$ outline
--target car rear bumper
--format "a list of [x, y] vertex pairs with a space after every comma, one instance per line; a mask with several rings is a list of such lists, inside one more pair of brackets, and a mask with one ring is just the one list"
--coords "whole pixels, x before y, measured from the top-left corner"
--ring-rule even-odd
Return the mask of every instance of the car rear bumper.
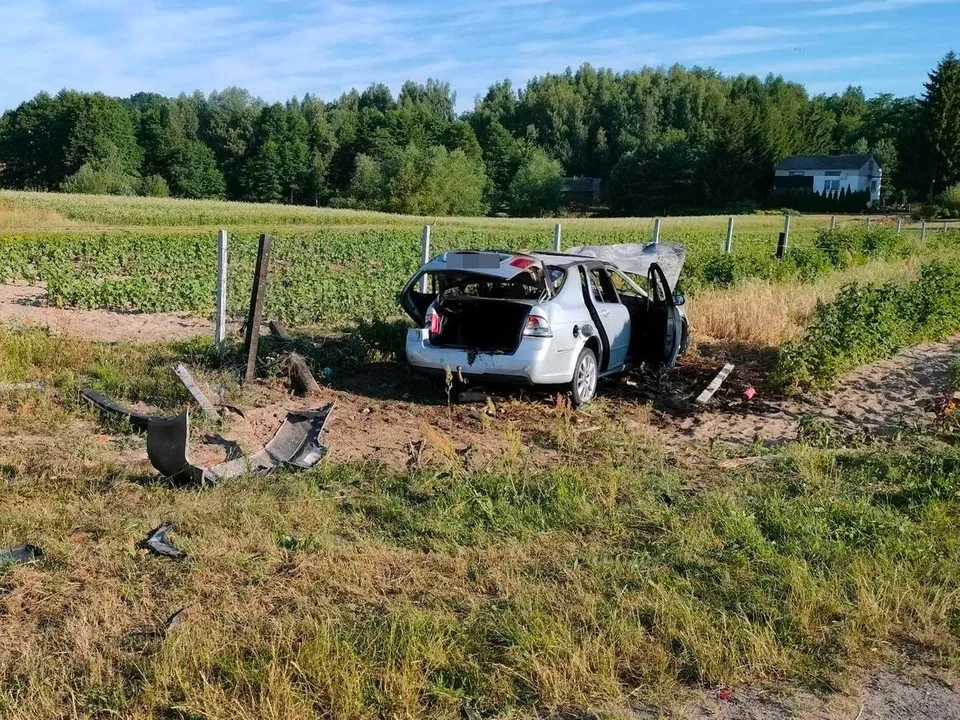
[[406, 355], [409, 364], [416, 370], [426, 374], [443, 375], [448, 371], [473, 379], [530, 384], [557, 384], [571, 381], [571, 376], [565, 358], [561, 358], [552, 344], [552, 338], [524, 337], [513, 354], [470, 352], [461, 349], [432, 347], [429, 343], [426, 331], [414, 328], [407, 330]]

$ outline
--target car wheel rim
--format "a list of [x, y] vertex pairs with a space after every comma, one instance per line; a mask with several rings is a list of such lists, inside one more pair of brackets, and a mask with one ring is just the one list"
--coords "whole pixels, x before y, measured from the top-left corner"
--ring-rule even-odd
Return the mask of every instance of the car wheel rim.
[[591, 398], [595, 390], [597, 378], [596, 368], [596, 364], [593, 356], [588, 354], [583, 357], [578, 367], [576, 384], [577, 388], [578, 398], [582, 401]]

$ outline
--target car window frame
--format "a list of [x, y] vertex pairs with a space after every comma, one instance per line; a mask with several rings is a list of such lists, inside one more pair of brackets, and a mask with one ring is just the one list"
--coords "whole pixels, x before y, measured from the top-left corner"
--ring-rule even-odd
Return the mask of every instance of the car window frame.
[[[592, 263], [586, 266], [588, 281], [590, 285], [591, 295], [594, 301], [604, 304], [623, 304], [619, 296], [619, 294], [609, 275], [609, 269], [606, 265], [599, 263]], [[606, 299], [604, 295], [602, 282], [594, 283], [593, 272], [607, 272], [610, 289], [613, 291], [614, 299]], [[596, 297], [595, 290], [600, 290], [600, 300]]]

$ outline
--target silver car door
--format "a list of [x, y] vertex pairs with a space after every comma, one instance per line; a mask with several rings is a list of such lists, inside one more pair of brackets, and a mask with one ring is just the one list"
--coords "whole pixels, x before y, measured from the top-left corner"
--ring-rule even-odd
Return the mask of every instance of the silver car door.
[[609, 360], [606, 369], [610, 370], [622, 366], [626, 363], [630, 344], [630, 312], [620, 301], [608, 271], [602, 267], [596, 266], [588, 269], [588, 276], [592, 298], [608, 341], [610, 349]]

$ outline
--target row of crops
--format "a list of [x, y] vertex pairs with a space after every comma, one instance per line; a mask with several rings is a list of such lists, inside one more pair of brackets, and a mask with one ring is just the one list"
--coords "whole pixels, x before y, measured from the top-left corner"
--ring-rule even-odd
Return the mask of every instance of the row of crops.
[[[212, 313], [215, 294], [216, 236], [214, 231], [147, 230], [94, 232], [85, 230], [0, 236], [0, 282], [45, 282], [50, 303], [64, 306], [142, 311], [183, 311], [200, 314]], [[275, 232], [267, 304], [267, 315], [293, 323], [332, 323], [397, 315], [396, 294], [419, 266], [420, 234], [412, 229], [353, 229], [340, 227]], [[906, 256], [916, 249], [917, 241], [890, 228], [846, 228], [833, 231], [802, 229], [792, 232], [790, 247], [783, 261], [775, 260], [776, 234], [768, 232], [738, 233], [732, 254], [723, 253], [723, 236], [704, 231], [663, 232], [663, 240], [684, 243], [689, 253], [683, 277], [684, 291], [694, 295], [701, 287], [731, 285], [747, 277], [811, 279], [836, 267], [880, 257]], [[453, 249], [499, 248], [514, 250], [549, 247], [553, 237], [547, 232], [520, 224], [497, 229], [447, 228], [433, 232], [432, 253]], [[242, 316], [248, 302], [258, 236], [254, 231], [233, 231], [229, 237], [228, 306], [231, 313]], [[635, 232], [626, 228], [596, 233], [589, 225], [564, 229], [564, 246], [639, 241]]]

